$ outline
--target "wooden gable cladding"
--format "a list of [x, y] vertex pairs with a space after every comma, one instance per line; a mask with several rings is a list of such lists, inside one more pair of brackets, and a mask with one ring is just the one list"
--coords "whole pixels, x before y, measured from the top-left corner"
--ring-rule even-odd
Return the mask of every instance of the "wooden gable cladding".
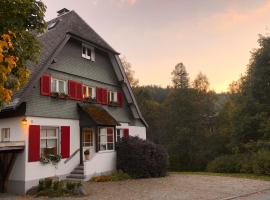
[[51, 92], [51, 76], [49, 75], [43, 75], [40, 79], [40, 94], [44, 96], [50, 96]]

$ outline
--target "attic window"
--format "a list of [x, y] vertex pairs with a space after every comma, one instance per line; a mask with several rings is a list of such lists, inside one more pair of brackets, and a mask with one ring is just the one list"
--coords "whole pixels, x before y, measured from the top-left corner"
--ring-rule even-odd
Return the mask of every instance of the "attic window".
[[86, 59], [90, 60], [94, 62], [95, 60], [95, 53], [94, 48], [86, 45], [82, 44], [82, 57]]
[[48, 30], [51, 30], [52, 29], [58, 24], [59, 20], [58, 20], [54, 22], [52, 22], [52, 23], [48, 25]]

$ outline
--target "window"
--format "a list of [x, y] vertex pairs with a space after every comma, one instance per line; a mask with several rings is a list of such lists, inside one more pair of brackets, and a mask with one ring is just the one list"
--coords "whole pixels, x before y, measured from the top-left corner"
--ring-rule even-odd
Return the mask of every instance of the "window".
[[93, 133], [92, 129], [86, 128], [84, 129], [83, 130], [83, 145], [84, 147], [88, 147], [93, 146]]
[[10, 128], [2, 128], [1, 131], [1, 138], [0, 138], [2, 142], [6, 142], [10, 141]]
[[112, 102], [117, 103], [117, 92], [109, 91], [109, 102]]
[[52, 78], [51, 83], [51, 92], [59, 93], [63, 94], [67, 94], [67, 83], [66, 81]]
[[41, 155], [42, 155], [46, 156], [50, 154], [55, 155], [57, 155], [59, 150], [58, 147], [58, 141], [59, 129], [55, 127], [41, 127], [40, 145], [40, 149]]
[[86, 98], [91, 97], [92, 99], [96, 98], [96, 94], [95, 89], [94, 87], [84, 86], [83, 87], [83, 98]]
[[94, 61], [95, 61], [95, 52], [93, 47], [89, 47], [89, 46], [83, 44], [82, 47], [82, 57], [89, 60]]
[[120, 139], [123, 137], [124, 133], [123, 135], [123, 129], [117, 129], [116, 140], [117, 142], [121, 140]]
[[99, 131], [99, 141], [98, 139], [99, 144], [97, 145], [99, 145], [99, 149], [100, 151], [113, 150], [114, 148], [114, 128], [100, 128]]

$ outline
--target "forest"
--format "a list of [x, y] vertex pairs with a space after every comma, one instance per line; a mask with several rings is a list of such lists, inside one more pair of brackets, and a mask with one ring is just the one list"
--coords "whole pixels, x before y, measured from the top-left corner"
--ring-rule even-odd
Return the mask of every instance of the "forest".
[[143, 115], [149, 126], [147, 132], [147, 139], [164, 147], [169, 154], [170, 170], [175, 171], [204, 171], [219, 172], [242, 173], [253, 173], [270, 175], [270, 37], [260, 35], [258, 41], [259, 47], [251, 52], [251, 56], [246, 71], [238, 80], [232, 82], [228, 87], [229, 89], [227, 93], [219, 94], [209, 89], [210, 85], [207, 76], [200, 72], [192, 82], [190, 79], [187, 70], [183, 63], [178, 63], [172, 72], [172, 85], [165, 88], [153, 85], [147, 86], [139, 86], [138, 81], [135, 77], [130, 64], [123, 58], [123, 63], [137, 100]]

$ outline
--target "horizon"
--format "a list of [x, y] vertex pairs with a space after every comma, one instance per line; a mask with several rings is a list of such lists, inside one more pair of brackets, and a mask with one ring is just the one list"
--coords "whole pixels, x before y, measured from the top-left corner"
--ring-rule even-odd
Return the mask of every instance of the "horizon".
[[270, 0], [246, 0], [244, 3], [240, 0], [222, 0], [218, 1], [212, 0], [206, 0], [202, 2], [198, 0], [187, 1], [181, 0], [180, 1], [174, 0], [169, 1], [155, 0], [141, 1], [143, 0], [91, 0], [86, 2], [82, 0], [77, 0], [76, 4], [70, 0], [60, 0], [56, 2], [52, 0], [43, 0], [47, 7], [46, 16], [46, 21], [57, 16], [57, 11], [65, 7], [70, 10], [74, 10], [106, 41], [132, 64], [132, 68], [135, 72], [135, 77], [139, 79], [139, 85], [143, 86], [150, 85], [154, 85], [165, 87], [171, 84], [171, 72], [177, 63], [183, 62], [192, 81], [200, 71], [208, 77], [210, 84], [210, 88], [219, 93], [227, 91], [228, 87], [231, 82], [239, 79], [241, 74], [245, 73], [251, 55], [250, 51], [257, 47], [258, 34], [265, 34], [269, 32], [268, 25], [268, 20], [270, 16]]

